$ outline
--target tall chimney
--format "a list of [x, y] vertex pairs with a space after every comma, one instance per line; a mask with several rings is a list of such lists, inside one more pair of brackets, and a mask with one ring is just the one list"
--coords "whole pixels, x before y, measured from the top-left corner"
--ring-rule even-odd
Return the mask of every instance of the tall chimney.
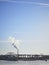
[[13, 44], [14, 48], [18, 49], [17, 50], [17, 58], [19, 54], [19, 50], [15, 44], [13, 42], [12, 46]]

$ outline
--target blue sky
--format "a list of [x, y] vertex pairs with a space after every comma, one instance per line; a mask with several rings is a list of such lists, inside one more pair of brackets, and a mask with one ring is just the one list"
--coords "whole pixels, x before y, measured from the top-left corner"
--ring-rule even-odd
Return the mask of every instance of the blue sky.
[[22, 1], [19, 0], [15, 1], [17, 0], [13, 1], [15, 0], [9, 1], [11, 0], [4, 1], [6, 0], [2, 1], [0, 0], [0, 52], [1, 54], [9, 52], [16, 52], [16, 50], [11, 44], [7, 42], [2, 42], [6, 40], [11, 36], [12, 37], [14, 37], [19, 40], [22, 40], [23, 42], [23, 43], [19, 45], [19, 53], [25, 53], [38, 54], [42, 53], [45, 54], [49, 54], [48, 49], [49, 51], [49, 0], [20, 0]]

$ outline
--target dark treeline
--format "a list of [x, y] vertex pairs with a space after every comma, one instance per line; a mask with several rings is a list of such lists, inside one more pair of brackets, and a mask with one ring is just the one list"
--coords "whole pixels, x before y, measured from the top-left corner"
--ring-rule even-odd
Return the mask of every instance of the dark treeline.
[[27, 61], [27, 60], [31, 61], [32, 60], [45, 60], [45, 61], [49, 60], [49, 55], [30, 55], [26, 54], [28, 55], [24, 54], [21, 54], [17, 55], [0, 55], [0, 60], [8, 60], [12, 61], [23, 60]]

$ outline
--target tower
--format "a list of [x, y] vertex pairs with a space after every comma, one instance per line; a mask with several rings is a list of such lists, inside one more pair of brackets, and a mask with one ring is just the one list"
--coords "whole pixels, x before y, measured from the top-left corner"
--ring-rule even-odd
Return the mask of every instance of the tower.
[[17, 49], [17, 58], [19, 54], [19, 50], [17, 46], [13, 43], [12, 44], [14, 47], [15, 48]]

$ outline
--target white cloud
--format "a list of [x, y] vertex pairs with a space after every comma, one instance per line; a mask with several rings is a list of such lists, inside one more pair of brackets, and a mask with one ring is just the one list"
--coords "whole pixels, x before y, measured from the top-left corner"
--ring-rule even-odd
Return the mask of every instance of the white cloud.
[[17, 3], [26, 4], [32, 4], [42, 6], [48, 6], [49, 8], [49, 4], [45, 3], [35, 2], [24, 1], [20, 1], [12, 0], [0, 0], [1, 1], [5, 2], [3, 1], [5, 1], [13, 3]]

